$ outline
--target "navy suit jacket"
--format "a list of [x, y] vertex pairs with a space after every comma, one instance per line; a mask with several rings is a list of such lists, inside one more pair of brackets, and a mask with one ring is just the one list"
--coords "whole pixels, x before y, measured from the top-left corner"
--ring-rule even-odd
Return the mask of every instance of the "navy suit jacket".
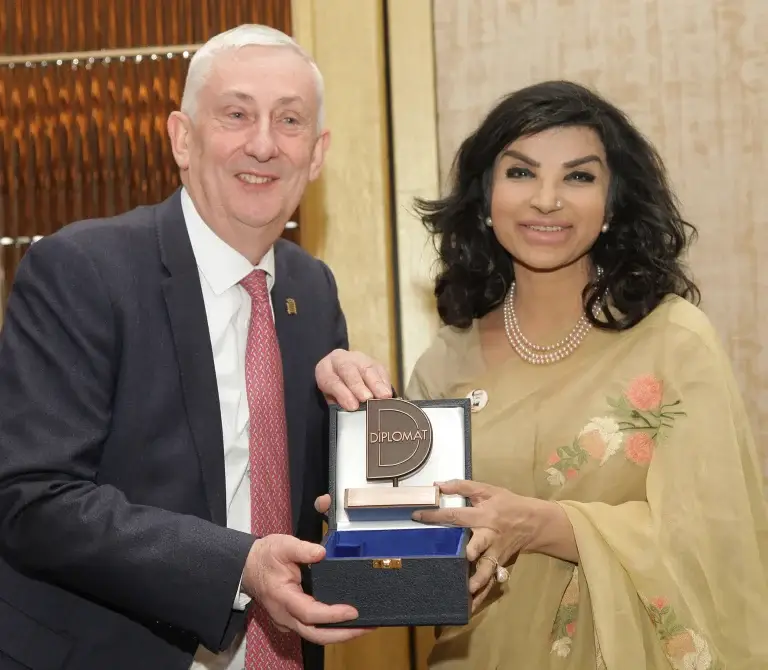
[[[197, 269], [177, 192], [164, 202], [112, 218], [72, 224], [31, 246], [18, 268], [0, 340], [0, 670], [23, 668], [34, 670], [187, 670], [199, 643], [215, 651], [225, 649], [244, 624], [244, 615], [231, 607], [253, 537], [226, 528], [225, 479], [220, 409], [207, 321]], [[314, 367], [330, 350], [348, 347], [346, 326], [330, 269], [293, 244], [280, 239], [275, 245], [276, 281], [272, 297], [284, 371], [294, 533], [303, 540], [320, 541], [323, 520], [313, 509], [314, 498], [328, 490], [328, 408], [314, 381]], [[306, 669], [322, 668], [322, 648], [304, 644]], [[295, 300], [296, 315], [286, 310], [286, 299]]]

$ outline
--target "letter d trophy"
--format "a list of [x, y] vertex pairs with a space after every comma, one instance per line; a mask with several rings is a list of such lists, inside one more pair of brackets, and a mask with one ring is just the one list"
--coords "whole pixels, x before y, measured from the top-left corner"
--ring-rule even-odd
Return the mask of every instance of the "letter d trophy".
[[361, 509], [392, 508], [439, 507], [440, 491], [438, 486], [399, 486], [400, 480], [413, 475], [422, 468], [430, 456], [433, 438], [432, 424], [426, 414], [419, 406], [401, 399], [374, 399], [367, 401], [366, 414], [366, 480], [371, 481], [392, 481], [392, 487], [375, 486], [364, 488], [350, 488], [345, 490], [344, 505], [347, 510]]

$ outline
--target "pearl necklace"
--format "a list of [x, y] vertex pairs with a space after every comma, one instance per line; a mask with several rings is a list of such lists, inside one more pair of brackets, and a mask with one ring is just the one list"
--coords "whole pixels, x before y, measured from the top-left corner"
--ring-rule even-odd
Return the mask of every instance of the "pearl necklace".
[[[513, 281], [506, 296], [503, 307], [504, 322], [506, 334], [511, 346], [521, 359], [529, 363], [539, 365], [556, 363], [571, 355], [581, 344], [592, 327], [591, 323], [584, 313], [567, 336], [555, 344], [542, 346], [530, 342], [523, 334], [519, 326], [514, 305], [515, 284]], [[599, 313], [601, 300], [594, 305], [593, 313], [596, 318]], [[602, 269], [598, 268], [598, 279], [602, 274]]]

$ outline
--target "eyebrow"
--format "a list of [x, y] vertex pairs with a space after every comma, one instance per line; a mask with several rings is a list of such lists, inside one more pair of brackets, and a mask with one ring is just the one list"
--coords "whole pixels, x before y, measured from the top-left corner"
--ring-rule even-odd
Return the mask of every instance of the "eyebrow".
[[604, 163], [599, 156], [592, 154], [570, 161], [563, 164], [565, 168], [571, 168], [583, 165], [591, 162], [595, 162], [601, 165]]
[[255, 99], [252, 96], [242, 91], [234, 89], [236, 90], [229, 90], [225, 92], [222, 97], [233, 97], [243, 102], [251, 102]]
[[[583, 165], [592, 162], [596, 162], [602, 165], [603, 163], [602, 159], [594, 153], [586, 156], [563, 163], [564, 168], [571, 168]], [[540, 167], [540, 163], [522, 153], [511, 149], [507, 149], [502, 154], [502, 156], [508, 156], [519, 160], [533, 167]]]
[[[235, 89], [224, 92], [223, 97], [234, 97], [243, 102], [248, 103], [254, 102], [254, 98], [249, 94], [239, 90]], [[289, 105], [297, 102], [303, 104], [305, 103], [302, 97], [297, 95], [298, 96], [284, 96], [277, 101], [281, 105]]]

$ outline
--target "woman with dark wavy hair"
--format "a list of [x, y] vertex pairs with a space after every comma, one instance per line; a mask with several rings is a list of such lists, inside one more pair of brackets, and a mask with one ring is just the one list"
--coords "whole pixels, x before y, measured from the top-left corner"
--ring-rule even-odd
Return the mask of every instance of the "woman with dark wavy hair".
[[410, 399], [468, 396], [473, 402], [473, 482], [443, 482], [442, 492], [467, 496], [472, 506], [415, 514], [424, 523], [448, 523], [474, 529], [467, 555], [473, 563], [473, 616], [468, 627], [441, 630], [429, 664], [439, 670], [573, 669], [644, 670], [670, 667], [689, 670], [768, 668], [768, 524], [758, 455], [729, 363], [712, 326], [696, 305], [699, 293], [680, 260], [695, 229], [682, 219], [656, 151], [619, 110], [589, 90], [569, 82], [548, 82], [520, 90], [501, 101], [462, 145], [455, 160], [453, 188], [444, 199], [418, 203], [424, 221], [438, 241], [440, 269], [436, 284], [437, 305], [445, 326], [417, 364], [406, 394]]

